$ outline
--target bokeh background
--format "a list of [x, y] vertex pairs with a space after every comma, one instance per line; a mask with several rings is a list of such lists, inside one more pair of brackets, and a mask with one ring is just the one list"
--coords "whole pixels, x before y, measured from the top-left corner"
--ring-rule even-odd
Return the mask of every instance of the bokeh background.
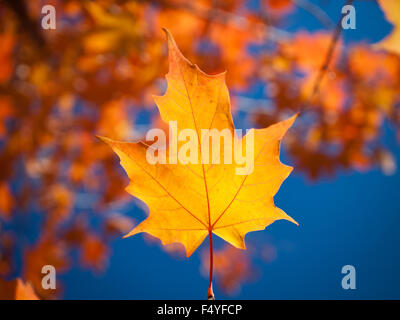
[[[299, 227], [284, 221], [276, 222], [263, 231], [246, 235], [247, 251], [237, 250], [216, 237], [214, 292], [217, 299], [400, 299], [400, 232], [399, 171], [400, 107], [400, 9], [398, 0], [355, 0], [356, 29], [342, 30], [337, 26], [345, 0], [211, 0], [189, 1], [177, 0], [121, 1], [44, 1], [2, 0], [0, 7], [0, 294], [8, 294], [18, 286], [42, 299], [206, 299], [208, 246], [207, 240], [188, 260], [178, 245], [162, 247], [158, 240], [145, 235], [122, 239], [122, 235], [146, 217], [146, 206], [123, 191], [129, 182], [112, 151], [96, 138], [96, 134], [122, 140], [139, 140], [150, 127], [164, 127], [151, 97], [166, 90], [167, 50], [161, 27], [168, 27], [184, 54], [209, 74], [226, 70], [236, 128], [266, 127], [303, 109], [302, 114], [283, 142], [281, 160], [295, 168], [276, 196], [276, 204], [300, 223]], [[43, 290], [41, 268], [45, 264], [55, 265], [57, 272], [57, 290]], [[47, 4], [55, 6], [57, 22], [55, 31], [41, 29], [42, 7]], [[341, 268], [348, 263], [356, 268], [356, 290], [343, 290]]]

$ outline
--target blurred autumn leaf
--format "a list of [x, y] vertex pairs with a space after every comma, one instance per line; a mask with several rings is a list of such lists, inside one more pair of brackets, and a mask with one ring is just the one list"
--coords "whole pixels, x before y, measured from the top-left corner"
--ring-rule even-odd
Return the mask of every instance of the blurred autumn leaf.
[[390, 35], [389, 35], [384, 39], [377, 44], [376, 46], [398, 54], [400, 54], [400, 2], [395, 0], [378, 0], [381, 7], [385, 14], [387, 20], [393, 25], [393, 29]]
[[10, 281], [6, 281], [0, 278], [0, 300], [38, 300], [38, 298], [34, 291], [33, 287], [28, 283], [23, 283], [22, 279], [17, 278], [17, 279]]
[[[221, 290], [227, 294], [234, 294], [238, 292], [242, 284], [251, 280], [254, 279], [257, 272], [255, 268], [252, 264], [250, 254], [242, 251], [230, 245], [226, 244], [224, 247], [214, 252], [214, 270], [217, 283]], [[202, 259], [201, 272], [206, 276], [208, 273], [210, 262], [208, 251], [204, 250], [201, 255]]]

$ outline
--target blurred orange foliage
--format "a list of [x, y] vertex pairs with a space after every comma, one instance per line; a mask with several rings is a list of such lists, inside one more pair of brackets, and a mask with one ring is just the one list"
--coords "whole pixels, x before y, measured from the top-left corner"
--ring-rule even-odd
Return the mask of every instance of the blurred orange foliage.
[[[240, 289], [242, 284], [256, 278], [257, 271], [251, 261], [251, 247], [248, 252], [238, 249], [226, 243], [221, 249], [214, 251], [214, 271], [217, 283], [221, 290], [227, 294], [232, 295], [236, 294]], [[209, 257], [208, 250], [204, 250], [202, 253], [202, 261], [201, 270], [204, 275], [208, 274], [209, 264]]]
[[11, 281], [7, 281], [0, 279], [0, 300], [39, 300], [32, 286], [28, 283], [23, 283], [21, 279], [17, 278], [17, 279]]

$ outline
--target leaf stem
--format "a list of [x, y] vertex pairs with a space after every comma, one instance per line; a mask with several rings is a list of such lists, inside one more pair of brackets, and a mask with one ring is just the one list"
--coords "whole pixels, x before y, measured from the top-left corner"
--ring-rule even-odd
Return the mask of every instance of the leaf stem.
[[212, 232], [210, 229], [209, 234], [210, 251], [209, 268], [209, 284], [207, 296], [208, 300], [215, 300], [215, 298], [212, 287], [213, 268], [213, 245], [212, 236]]

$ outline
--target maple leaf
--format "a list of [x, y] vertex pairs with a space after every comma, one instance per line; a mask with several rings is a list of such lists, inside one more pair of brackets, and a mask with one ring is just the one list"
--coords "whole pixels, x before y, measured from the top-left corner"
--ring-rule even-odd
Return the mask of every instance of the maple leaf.
[[[199, 157], [203, 159], [201, 136], [201, 129], [228, 130], [231, 134], [233, 144], [240, 142], [247, 146], [247, 137], [254, 133], [254, 165], [252, 173], [245, 175], [236, 174], [236, 164], [198, 162], [185, 164], [180, 163], [172, 164], [150, 164], [146, 157], [147, 149], [151, 147], [142, 142], [133, 143], [116, 141], [100, 136], [118, 154], [122, 165], [129, 177], [130, 183], [126, 189], [129, 193], [145, 202], [149, 208], [149, 216], [124, 237], [128, 237], [144, 231], [160, 239], [164, 245], [178, 241], [185, 246], [187, 256], [191, 255], [208, 235], [210, 239], [210, 248], [212, 248], [212, 232], [237, 248], [245, 249], [244, 235], [251, 231], [262, 230], [277, 219], [284, 219], [297, 223], [285, 213], [274, 205], [273, 197], [283, 181], [293, 169], [281, 163], [279, 159], [279, 148], [281, 139], [297, 117], [295, 116], [264, 129], [252, 129], [241, 139], [235, 135], [231, 113], [228, 89], [225, 83], [225, 73], [214, 75], [207, 75], [183, 56], [169, 31], [165, 30], [168, 41], [170, 69], [167, 75], [168, 89], [164, 95], [154, 97], [162, 118], [165, 122], [176, 121], [178, 131], [189, 129], [195, 130], [198, 141]], [[165, 152], [167, 158], [170, 154], [168, 148], [160, 152]], [[227, 153], [223, 148], [221, 158]], [[221, 151], [220, 146], [212, 145], [213, 150], [218, 147]]]
[[[160, 239], [164, 245], [177, 241], [183, 244], [189, 257], [211, 231], [236, 247], [245, 249], [244, 237], [249, 231], [262, 230], [277, 219], [284, 219], [297, 223], [274, 204], [273, 197], [283, 181], [293, 169], [281, 163], [279, 159], [279, 145], [283, 136], [295, 120], [296, 115], [288, 119], [264, 129], [254, 129], [254, 171], [248, 175], [237, 175], [232, 164], [151, 164], [147, 162], [146, 151], [149, 146], [141, 142], [133, 143], [116, 141], [100, 136], [120, 156], [121, 164], [130, 178], [130, 183], [127, 189], [129, 193], [145, 202], [149, 208], [149, 217], [132, 230], [126, 237], [142, 232], [146, 232]], [[200, 136], [200, 129], [230, 129], [233, 133], [234, 127], [231, 115], [228, 89], [225, 84], [225, 74], [207, 75], [183, 56], [179, 50], [171, 34], [166, 30], [168, 41], [170, 69], [167, 75], [168, 87], [166, 95], [154, 97], [162, 117], [164, 121], [177, 121], [178, 129], [191, 128]]]

